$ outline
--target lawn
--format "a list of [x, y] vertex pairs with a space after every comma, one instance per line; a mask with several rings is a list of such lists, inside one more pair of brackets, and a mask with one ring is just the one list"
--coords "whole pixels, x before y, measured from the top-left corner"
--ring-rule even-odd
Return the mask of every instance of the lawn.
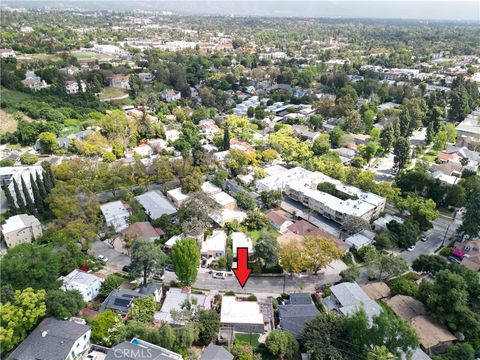
[[259, 344], [259, 334], [238, 333], [237, 333], [235, 335], [235, 339], [241, 342], [251, 344], [254, 349], [254, 350], [258, 348]]
[[270, 234], [274, 237], [276, 238], [281, 235], [280, 234], [280, 233], [270, 226], [267, 227], [262, 230], [251, 230], [247, 231], [248, 236], [252, 239], [252, 243], [255, 244], [260, 237], [262, 233], [262, 232], [266, 232]]
[[80, 60], [81, 59], [94, 59], [99, 57], [96, 53], [90, 52], [75, 52], [70, 55]]
[[2, 87], [0, 91], [1, 104], [6, 106], [2, 108], [7, 112], [13, 112], [16, 110], [16, 106], [22, 102], [27, 100], [31, 100], [33, 98], [32, 95], [23, 92], [12, 90], [7, 89]]
[[126, 90], [122, 89], [115, 88], [109, 87], [105, 87], [107, 88], [104, 88], [100, 95], [100, 98], [101, 100], [106, 99], [118, 97], [125, 95], [127, 93]]

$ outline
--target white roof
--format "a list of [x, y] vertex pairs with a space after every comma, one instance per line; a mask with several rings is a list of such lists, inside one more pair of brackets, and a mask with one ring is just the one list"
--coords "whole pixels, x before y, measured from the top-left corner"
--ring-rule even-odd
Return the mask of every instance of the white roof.
[[169, 196], [176, 201], [182, 202], [187, 200], [189, 199], [189, 195], [183, 193], [180, 187], [178, 188], [177, 188], [167, 191], [168, 196]]
[[12, 232], [17, 231], [23, 229], [32, 225], [40, 225], [39, 219], [32, 215], [23, 214], [17, 215], [8, 218], [5, 222], [1, 227], [2, 233], [6, 234]]
[[372, 243], [374, 241], [361, 233], [357, 233], [357, 234], [351, 236], [346, 239], [345, 240], [346, 243], [358, 249], [362, 247], [366, 246]]
[[62, 280], [64, 284], [69, 287], [90, 287], [97, 282], [103, 282], [103, 279], [93, 274], [89, 273], [76, 269], [64, 277], [60, 277], [59, 280]]
[[444, 183], [447, 183], [452, 185], [456, 183], [458, 180], [458, 178], [454, 176], [443, 174], [442, 172], [438, 171], [437, 171], [432, 174], [432, 178], [437, 179]]
[[176, 209], [170, 201], [162, 194], [156, 190], [150, 191], [135, 197], [141, 204], [152, 219], [156, 219], [161, 217], [162, 215], [166, 214], [170, 215], [176, 213]]
[[231, 235], [232, 243], [232, 247], [234, 256], [235, 256], [237, 252], [237, 248], [242, 247], [247, 247], [249, 253], [253, 253], [253, 244], [251, 238], [246, 235], [245, 233], [241, 232], [233, 232]]
[[222, 192], [222, 189], [212, 183], [208, 181], [207, 181], [203, 183], [201, 188], [204, 193], [208, 195], [210, 195]]
[[212, 235], [207, 237], [206, 240], [201, 243], [201, 253], [206, 253], [210, 251], [217, 252], [225, 252], [227, 236], [225, 232], [221, 230], [215, 230]]
[[385, 214], [385, 216], [379, 218], [374, 221], [373, 224], [380, 227], [386, 228], [387, 224], [391, 222], [391, 221], [395, 221], [399, 223], [403, 223], [404, 222], [403, 219], [400, 218], [396, 216], [393, 216], [389, 214]]
[[182, 233], [183, 234], [176, 235], [172, 237], [167, 241], [166, 241], [164, 245], [167, 247], [172, 248], [175, 243], [185, 237], [186, 236]]
[[116, 231], [118, 232], [128, 227], [128, 222], [127, 220], [130, 214], [128, 210], [121, 201], [113, 201], [100, 206], [102, 213], [108, 226], [113, 226]]
[[214, 222], [222, 226], [226, 223], [234, 220], [238, 220], [240, 222], [244, 220], [247, 215], [244, 211], [225, 209], [221, 209], [221, 211], [214, 213], [216, 214], [211, 214], [210, 217]]
[[210, 197], [223, 207], [224, 207], [236, 202], [236, 201], [233, 197], [222, 191], [223, 192], [216, 193], [210, 196]]
[[260, 308], [259, 304], [255, 301], [236, 301], [236, 296], [223, 296], [222, 300], [221, 311], [221, 323], [234, 324], [264, 324], [263, 314], [260, 312]]

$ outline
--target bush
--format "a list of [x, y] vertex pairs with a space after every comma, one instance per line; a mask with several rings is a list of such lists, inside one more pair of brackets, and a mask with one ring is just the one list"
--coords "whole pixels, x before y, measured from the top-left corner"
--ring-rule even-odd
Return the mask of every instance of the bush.
[[248, 300], [249, 301], [257, 301], [257, 297], [255, 295], [251, 295], [247, 298]]
[[39, 161], [39, 157], [37, 155], [31, 154], [22, 154], [20, 157], [20, 161], [22, 165], [32, 165], [38, 162]]
[[225, 294], [225, 296], [235, 296], [235, 292], [233, 291], [227, 291]]
[[4, 160], [0, 160], [0, 167], [7, 167], [14, 166], [14, 161], [12, 160], [6, 159]]
[[400, 277], [391, 281], [390, 286], [391, 291], [392, 295], [399, 295], [414, 296], [417, 294], [418, 290], [419, 287], [417, 283], [404, 277]]

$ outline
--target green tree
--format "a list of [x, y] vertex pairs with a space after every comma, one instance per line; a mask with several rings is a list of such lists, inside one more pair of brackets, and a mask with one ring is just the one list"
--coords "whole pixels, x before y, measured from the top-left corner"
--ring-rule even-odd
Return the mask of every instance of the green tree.
[[395, 138], [394, 130], [393, 126], [389, 122], [382, 130], [380, 136], [380, 143], [385, 153], [389, 152], [394, 142]]
[[45, 296], [45, 290], [34, 291], [33, 289], [28, 287], [21, 291], [16, 289], [12, 301], [8, 301], [0, 304], [0, 337], [2, 344], [2, 352], [7, 352], [14, 348], [14, 346], [23, 341], [30, 331], [46, 313]]
[[110, 310], [106, 310], [95, 317], [91, 322], [92, 326], [92, 331], [91, 336], [94, 343], [109, 347], [111, 347], [121, 342], [125, 339], [126, 333], [126, 329], [125, 325], [123, 321], [117, 314]]
[[69, 318], [73, 316], [77, 316], [82, 308], [85, 306], [85, 303], [82, 296], [79, 291], [75, 290], [69, 290], [65, 291], [58, 289], [60, 290], [51, 290], [47, 292], [46, 299], [47, 314], [55, 317], [58, 319], [64, 319]]
[[30, 214], [35, 214], [36, 212], [36, 210], [33, 202], [28, 189], [26, 185], [25, 181], [23, 177], [21, 177], [21, 181], [22, 189], [23, 196], [25, 200], [27, 212]]
[[330, 141], [330, 136], [327, 134], [320, 134], [319, 136], [315, 138], [313, 143], [312, 146], [312, 150], [314, 154], [318, 156], [326, 154], [330, 149], [331, 148]]
[[58, 142], [57, 137], [54, 133], [48, 132], [44, 132], [39, 134], [38, 139], [42, 150], [47, 153], [52, 153], [58, 150]]
[[260, 259], [265, 267], [272, 267], [277, 265], [279, 260], [279, 254], [281, 247], [274, 236], [268, 232], [262, 231], [259, 238], [254, 246], [255, 258]]
[[241, 342], [235, 341], [235, 342], [232, 349], [232, 354], [234, 355], [234, 359], [237, 360], [254, 360], [254, 356], [253, 347], [249, 344], [248, 344]]
[[120, 276], [113, 274], [107, 276], [105, 280], [102, 282], [99, 293], [99, 296], [105, 299], [111, 292], [119, 287], [124, 281], [124, 279]]
[[367, 360], [395, 360], [395, 356], [391, 353], [389, 351], [387, 347], [383, 345], [381, 346], [377, 346], [371, 351], [367, 353]]
[[267, 218], [266, 217], [263, 213], [258, 210], [249, 210], [246, 217], [243, 221], [242, 224], [248, 228], [250, 230], [260, 230], [267, 226], [268, 222]]
[[12, 216], [17, 214], [18, 210], [14, 199], [8, 186], [5, 181], [2, 184], [2, 190], [4, 191], [5, 197], [6, 198], [9, 212]]
[[317, 114], [310, 116], [309, 121], [310, 124], [315, 131], [319, 131], [322, 129], [323, 125], [323, 118], [321, 115]]
[[269, 191], [262, 191], [260, 195], [263, 203], [265, 207], [269, 209], [279, 207], [282, 199], [282, 192], [278, 190], [273, 190]]
[[429, 272], [433, 274], [437, 273], [438, 271], [446, 269], [448, 264], [445, 258], [441, 256], [437, 255], [428, 255], [422, 254], [416, 259], [414, 261], [412, 265], [412, 269], [418, 272]]
[[450, 109], [448, 113], [448, 118], [452, 121], [456, 122], [461, 121], [467, 116], [470, 111], [469, 100], [469, 95], [464, 85], [463, 84], [449, 92], [449, 101]]
[[399, 137], [395, 143], [393, 152], [394, 154], [394, 164], [395, 168], [399, 170], [403, 169], [410, 160], [410, 144], [407, 138], [403, 137]]
[[459, 343], [448, 347], [447, 352], [446, 354], [442, 356], [442, 360], [475, 360], [475, 350], [471, 344], [467, 343]]
[[136, 277], [143, 276], [143, 285], [146, 286], [148, 281], [149, 276], [156, 272], [161, 272], [167, 256], [153, 243], [148, 240], [143, 239], [139, 239], [134, 241], [130, 251], [131, 265], [130, 275]]
[[13, 179], [14, 188], [16, 201], [18, 208], [18, 212], [22, 214], [25, 214], [27, 211], [26, 205], [18, 185], [15, 179]]
[[340, 276], [342, 280], [342, 282], [355, 282], [358, 278], [360, 276], [360, 272], [358, 266], [354, 265], [352, 266], [351, 266], [347, 269], [340, 272]]
[[365, 126], [365, 130], [368, 134], [372, 129], [375, 121], [375, 112], [369, 109], [363, 113], [363, 121]]
[[344, 221], [342, 225], [342, 231], [346, 232], [347, 234], [352, 235], [357, 233], [363, 230], [369, 229], [370, 227], [369, 223], [365, 220], [362, 218], [355, 216], [351, 215], [347, 215], [349, 216], [345, 217]]
[[58, 278], [60, 274], [60, 257], [51, 247], [45, 246], [35, 246], [31, 244], [25, 243], [8, 249], [6, 254], [0, 261], [0, 267], [2, 270], [2, 284], [9, 284], [15, 289], [22, 289], [30, 287], [36, 290], [43, 289], [56, 289], [59, 285]]
[[292, 359], [299, 349], [299, 345], [297, 341], [291, 333], [282, 331], [282, 330], [275, 329], [269, 333], [266, 339], [265, 345], [268, 350], [272, 355], [277, 357], [281, 359], [286, 358]]
[[465, 206], [466, 211], [464, 216], [462, 225], [460, 226], [458, 231], [462, 234], [468, 235], [473, 238], [479, 235], [480, 231], [480, 187], [471, 193], [468, 197], [467, 202]]
[[174, 329], [167, 323], [166, 323], [158, 330], [160, 341], [159, 345], [167, 349], [172, 350], [174, 349], [174, 345], [176, 342], [176, 335]]
[[43, 214], [45, 211], [43, 200], [36, 182], [33, 177], [32, 173], [30, 173], [30, 182], [33, 194], [34, 202], [35, 202], [35, 206], [39, 214]]
[[212, 310], [200, 310], [198, 314], [199, 330], [200, 330], [199, 335], [199, 339], [205, 346], [209, 344], [213, 341], [217, 339], [220, 326], [220, 316], [216, 311]]
[[115, 110], [105, 115], [100, 119], [99, 123], [103, 133], [109, 138], [119, 137], [124, 139], [128, 138], [130, 125], [128, 120], [124, 112], [119, 110]]
[[203, 179], [202, 174], [199, 168], [195, 168], [193, 172], [181, 180], [181, 186], [182, 192], [186, 194], [190, 193], [199, 192], [201, 189], [203, 183]]
[[144, 296], [136, 298], [133, 302], [133, 306], [129, 311], [129, 319], [137, 321], [144, 323], [150, 323], [153, 319], [154, 314], [156, 310], [156, 304], [155, 300], [153, 296]]
[[200, 250], [196, 240], [192, 238], [185, 238], [176, 242], [173, 246], [171, 252], [171, 259], [175, 268], [175, 272], [181, 284], [185, 286], [191, 286], [196, 280], [200, 258]]
[[303, 241], [304, 252], [307, 269], [317, 274], [319, 270], [329, 265], [333, 261], [339, 259], [343, 256], [344, 252], [343, 250], [337, 247], [334, 241], [331, 237], [319, 236], [307, 236]]

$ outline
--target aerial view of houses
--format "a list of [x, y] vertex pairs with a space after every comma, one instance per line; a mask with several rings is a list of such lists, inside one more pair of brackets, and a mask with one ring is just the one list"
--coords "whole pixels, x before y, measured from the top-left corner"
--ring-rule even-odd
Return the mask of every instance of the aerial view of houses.
[[477, 1], [247, 1], [171, 1], [3, 0], [0, 9], [0, 359], [19, 360], [480, 360], [480, 9]]

